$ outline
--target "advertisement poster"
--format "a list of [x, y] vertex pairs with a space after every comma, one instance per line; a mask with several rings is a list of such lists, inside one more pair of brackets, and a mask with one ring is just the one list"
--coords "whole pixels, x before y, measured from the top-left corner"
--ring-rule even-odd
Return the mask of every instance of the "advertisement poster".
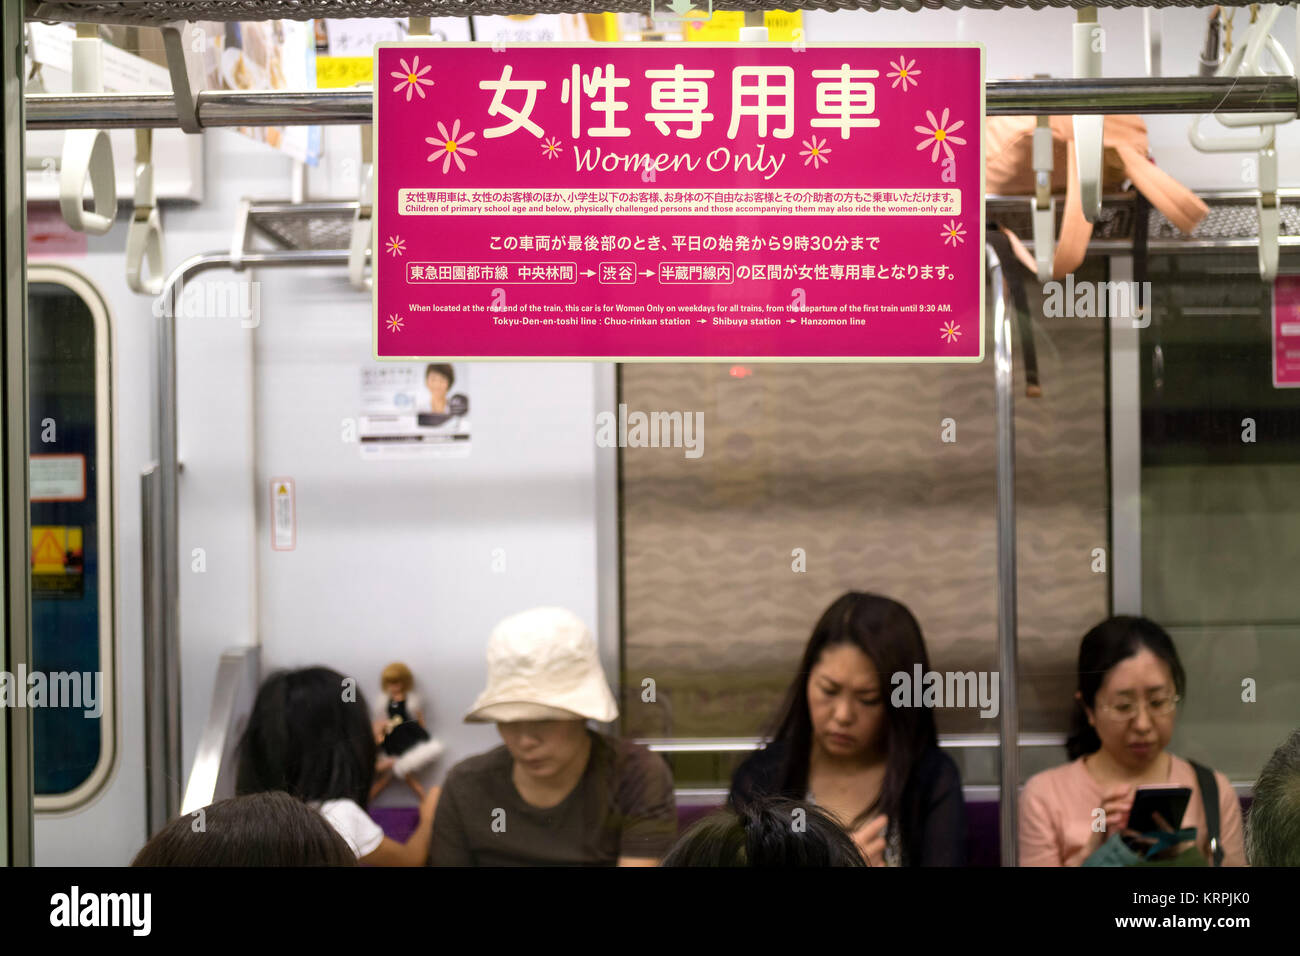
[[[375, 45], [381, 42], [403, 40], [409, 35], [409, 20], [404, 18], [377, 19], [319, 19], [315, 21], [316, 53], [316, 80], [318, 88], [338, 88], [370, 83], [373, 76], [372, 56]], [[431, 17], [428, 39], [432, 41], [466, 41], [470, 40], [469, 19], [460, 17]]]
[[470, 450], [469, 367], [463, 364], [431, 363], [367, 365], [361, 369], [360, 390], [361, 415], [358, 420], [357, 435], [363, 459], [388, 461], [469, 456]]
[[376, 357], [443, 359], [776, 360], [973, 362], [983, 358], [983, 56], [977, 45], [720, 44], [506, 45], [487, 57], [483, 44], [410, 44], [381, 44], [376, 52], [375, 125], [377, 247], [373, 319]]
[[1279, 275], [1274, 283], [1272, 324], [1273, 340], [1273, 383], [1275, 387], [1300, 387], [1300, 275]]
[[[205, 32], [204, 59], [207, 70], [207, 88], [233, 90], [308, 90], [316, 88], [315, 35], [312, 23], [289, 20], [205, 22], [193, 29]], [[239, 132], [311, 165], [318, 163], [320, 148], [320, 126], [291, 126], [287, 127], [237, 127]]]

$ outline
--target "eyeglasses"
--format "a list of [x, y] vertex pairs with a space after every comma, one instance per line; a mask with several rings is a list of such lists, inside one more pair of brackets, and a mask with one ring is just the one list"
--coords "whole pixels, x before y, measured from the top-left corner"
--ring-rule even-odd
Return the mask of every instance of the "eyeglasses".
[[[1114, 704], [1100, 703], [1097, 708], [1099, 713], [1109, 719], [1118, 722], [1127, 722], [1136, 716], [1141, 705], [1139, 701], [1131, 699], [1124, 699]], [[1181, 698], [1179, 694], [1153, 697], [1144, 702], [1152, 716], [1167, 717], [1174, 713]]]

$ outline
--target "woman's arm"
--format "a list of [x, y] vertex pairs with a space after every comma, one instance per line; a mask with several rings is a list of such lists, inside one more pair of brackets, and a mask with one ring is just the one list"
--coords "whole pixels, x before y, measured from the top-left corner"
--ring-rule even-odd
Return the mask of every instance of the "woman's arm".
[[386, 837], [376, 849], [358, 861], [364, 865], [386, 867], [412, 867], [425, 865], [428, 859], [434, 818], [441, 788], [434, 786], [427, 791], [421, 803], [419, 822], [415, 830], [404, 844]]
[[938, 774], [926, 807], [924, 820], [920, 821], [923, 831], [920, 859], [913, 865], [928, 866], [962, 867], [967, 865], [967, 813], [962, 790], [960, 775], [954, 763], [944, 755], [942, 768]]
[[1018, 825], [1019, 867], [1059, 867], [1064, 865], [1053, 822], [1052, 807], [1041, 785], [1031, 778], [1021, 794]]

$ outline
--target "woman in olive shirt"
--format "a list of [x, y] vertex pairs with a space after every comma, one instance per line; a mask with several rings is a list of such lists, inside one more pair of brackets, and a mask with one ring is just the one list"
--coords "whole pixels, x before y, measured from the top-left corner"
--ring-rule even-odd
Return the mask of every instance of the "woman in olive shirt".
[[645, 748], [589, 729], [585, 721], [611, 722], [618, 710], [600, 667], [594, 639], [578, 617], [560, 608], [539, 608], [506, 619], [493, 631], [488, 648], [489, 685], [466, 717], [467, 722], [496, 722], [504, 745], [456, 764], [445, 780], [435, 820], [431, 852], [432, 865], [655, 865], [676, 839], [676, 814], [671, 774], [663, 760]]

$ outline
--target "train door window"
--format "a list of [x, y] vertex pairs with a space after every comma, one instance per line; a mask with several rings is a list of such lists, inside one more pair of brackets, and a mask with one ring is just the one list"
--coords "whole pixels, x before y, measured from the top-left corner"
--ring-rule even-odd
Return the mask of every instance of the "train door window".
[[31, 674], [19, 675], [15, 690], [23, 695], [32, 717], [35, 806], [38, 811], [67, 810], [90, 798], [106, 781], [113, 763], [115, 715], [113, 540], [109, 316], [104, 300], [87, 280], [67, 269], [44, 265], [28, 269], [32, 616]]
[[1141, 460], [1141, 588], [1143, 613], [1167, 626], [1188, 676], [1174, 743], [1175, 751], [1209, 763], [1237, 782], [1253, 781], [1274, 750], [1300, 722], [1300, 586], [1300, 496], [1300, 389], [1275, 386], [1272, 285], [1259, 282], [1255, 252], [1152, 257], [1150, 278], [1158, 320], [1140, 332]]

